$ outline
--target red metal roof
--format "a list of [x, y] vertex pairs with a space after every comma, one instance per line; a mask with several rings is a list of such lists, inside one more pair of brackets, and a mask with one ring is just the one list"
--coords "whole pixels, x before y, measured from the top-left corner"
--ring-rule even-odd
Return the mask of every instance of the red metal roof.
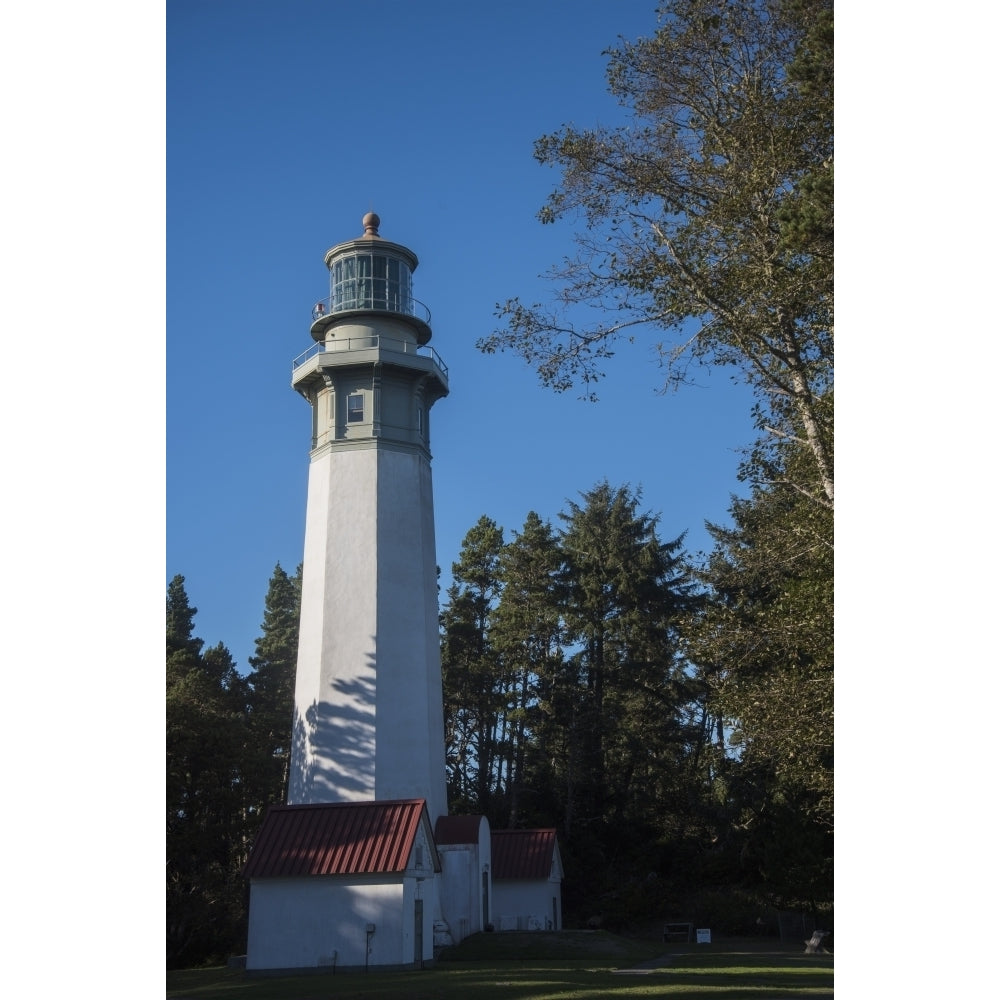
[[404, 871], [421, 821], [430, 829], [424, 799], [346, 803], [278, 806], [269, 809], [244, 870], [245, 877], [252, 878], [391, 873]]
[[551, 874], [557, 843], [555, 829], [535, 829], [531, 830], [503, 830], [491, 832], [491, 848], [494, 879], [547, 879]]
[[478, 844], [480, 827], [483, 817], [479, 815], [461, 815], [459, 816], [442, 816], [437, 819], [434, 830], [435, 841], [439, 845]]

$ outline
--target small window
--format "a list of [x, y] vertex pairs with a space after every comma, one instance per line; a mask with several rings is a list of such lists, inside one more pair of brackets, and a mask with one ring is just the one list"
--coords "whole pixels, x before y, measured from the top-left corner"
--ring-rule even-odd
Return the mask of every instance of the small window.
[[348, 422], [361, 422], [364, 418], [364, 400], [362, 394], [356, 394], [348, 397]]
[[415, 868], [423, 868], [423, 845], [417, 844], [415, 850]]

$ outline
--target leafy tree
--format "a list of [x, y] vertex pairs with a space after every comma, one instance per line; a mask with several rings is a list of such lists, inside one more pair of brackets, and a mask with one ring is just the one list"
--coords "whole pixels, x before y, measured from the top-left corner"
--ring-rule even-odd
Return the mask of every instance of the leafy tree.
[[[760, 427], [779, 436], [790, 412], [816, 472], [808, 478], [817, 500], [833, 505], [832, 412], [828, 404], [833, 375], [832, 108], [832, 0], [671, 0], [660, 7], [660, 25], [653, 36], [623, 43], [609, 53], [608, 87], [631, 114], [627, 126], [579, 130], [569, 125], [536, 141], [535, 157], [541, 164], [560, 167], [563, 179], [539, 214], [544, 224], [569, 216], [581, 216], [586, 228], [577, 236], [578, 254], [549, 273], [560, 285], [556, 306], [524, 305], [515, 297], [496, 309], [505, 326], [477, 343], [483, 351], [513, 350], [535, 366], [543, 383], [558, 390], [595, 383], [615, 344], [644, 325], [669, 331], [673, 339], [656, 345], [667, 370], [667, 385], [685, 382], [691, 362], [733, 367], [758, 391]], [[578, 328], [577, 307], [594, 306], [597, 319]]]
[[788, 904], [829, 899], [832, 891], [833, 763], [833, 511], [787, 483], [804, 479], [813, 466], [801, 445], [786, 444], [781, 455], [768, 457], [773, 478], [730, 506], [734, 527], [709, 526], [717, 544], [700, 576], [712, 588], [712, 598], [692, 635], [692, 655], [701, 662], [711, 681], [715, 710], [726, 722], [739, 759], [730, 770], [733, 818], [749, 873]]

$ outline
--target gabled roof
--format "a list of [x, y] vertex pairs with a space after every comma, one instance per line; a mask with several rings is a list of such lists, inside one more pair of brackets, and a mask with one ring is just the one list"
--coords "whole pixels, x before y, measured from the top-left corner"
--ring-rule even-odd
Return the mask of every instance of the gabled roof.
[[405, 871], [420, 824], [424, 823], [434, 869], [439, 871], [440, 863], [435, 851], [424, 799], [305, 805], [273, 806], [269, 809], [244, 870], [245, 878], [289, 877], [395, 873]]
[[[491, 848], [494, 879], [548, 879], [555, 863], [559, 861], [558, 846], [555, 829], [535, 829], [531, 830], [505, 830], [493, 831], [491, 837]], [[561, 875], [561, 861], [556, 866], [556, 874]]]
[[480, 815], [459, 815], [457, 816], [442, 816], [437, 819], [434, 830], [435, 841], [439, 845], [478, 844], [480, 827], [484, 817]]

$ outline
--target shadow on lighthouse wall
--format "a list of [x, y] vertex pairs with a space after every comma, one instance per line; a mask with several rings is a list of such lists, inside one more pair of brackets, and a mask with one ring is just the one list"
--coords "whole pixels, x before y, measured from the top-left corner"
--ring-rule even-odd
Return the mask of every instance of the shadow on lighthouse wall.
[[368, 653], [362, 668], [349, 678], [334, 677], [328, 687], [328, 696], [321, 702], [314, 701], [303, 715], [297, 708], [293, 724], [293, 742], [288, 801], [297, 804], [375, 799], [375, 653]]

